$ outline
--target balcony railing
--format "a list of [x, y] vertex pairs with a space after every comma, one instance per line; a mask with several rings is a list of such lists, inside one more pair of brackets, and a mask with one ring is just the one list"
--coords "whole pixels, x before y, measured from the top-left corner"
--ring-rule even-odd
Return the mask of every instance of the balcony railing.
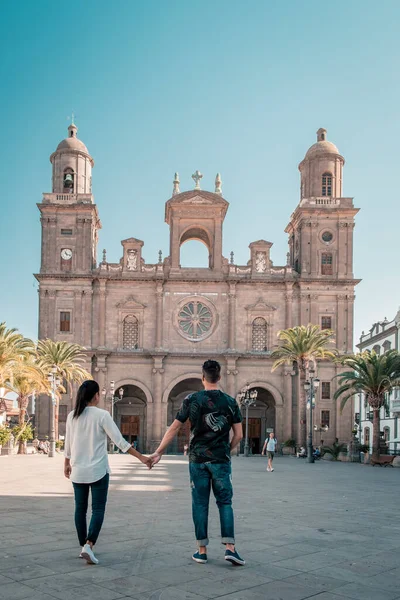
[[70, 204], [80, 203], [87, 204], [93, 203], [93, 194], [77, 194], [55, 193], [43, 193], [43, 203]]

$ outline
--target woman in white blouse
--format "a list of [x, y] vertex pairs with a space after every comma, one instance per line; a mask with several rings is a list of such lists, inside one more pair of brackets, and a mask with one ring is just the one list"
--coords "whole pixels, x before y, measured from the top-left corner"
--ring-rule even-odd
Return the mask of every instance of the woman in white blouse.
[[[110, 471], [107, 450], [107, 437], [109, 437], [119, 449], [132, 455], [151, 468], [151, 460], [133, 448], [123, 437], [108, 411], [97, 408], [100, 399], [98, 383], [92, 380], [86, 380], [80, 387], [77, 394], [75, 409], [67, 417], [66, 429], [64, 475], [73, 482], [75, 501], [75, 524], [80, 544], [82, 548], [80, 557], [86, 559], [89, 564], [98, 564], [98, 560], [93, 553], [93, 547], [97, 540], [103, 523], [107, 498]], [[92, 514], [88, 532], [86, 518], [88, 506], [89, 489], [92, 494]]]

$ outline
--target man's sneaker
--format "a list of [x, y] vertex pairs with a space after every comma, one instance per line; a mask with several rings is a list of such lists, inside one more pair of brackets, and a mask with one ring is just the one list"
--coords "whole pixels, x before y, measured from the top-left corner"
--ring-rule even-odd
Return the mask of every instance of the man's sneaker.
[[79, 555], [79, 558], [82, 559], [84, 558], [82, 553], [83, 553], [84, 548], [83, 546]]
[[272, 468], [269, 470], [272, 472], [275, 470]]
[[237, 566], [241, 566], [245, 565], [245, 561], [240, 557], [236, 550], [234, 551], [226, 550], [225, 555], [225, 560], [229, 561], [232, 565]]
[[269, 471], [271, 470], [268, 466], [266, 470], [267, 472], [271, 472]]
[[85, 544], [83, 548], [81, 553], [81, 557], [86, 560], [88, 564], [92, 564], [96, 565], [100, 562], [99, 561], [95, 556], [89, 544]]
[[197, 553], [193, 554], [192, 558], [195, 562], [203, 564], [207, 563], [207, 554], [203, 553], [195, 552]]

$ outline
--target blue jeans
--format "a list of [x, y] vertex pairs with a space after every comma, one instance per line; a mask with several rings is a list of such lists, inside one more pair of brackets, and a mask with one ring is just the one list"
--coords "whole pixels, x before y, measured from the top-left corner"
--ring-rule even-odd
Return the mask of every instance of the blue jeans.
[[198, 546], [207, 546], [209, 542], [208, 537], [208, 525], [209, 503], [211, 487], [213, 491], [219, 511], [220, 519], [222, 542], [224, 544], [234, 544], [234, 519], [232, 507], [232, 500], [233, 492], [231, 478], [231, 463], [195, 463], [191, 462], [189, 466], [192, 497], [192, 512], [195, 529], [195, 533]]
[[[109, 480], [108, 472], [103, 478], [96, 482], [92, 483], [73, 483], [75, 499], [75, 524], [80, 545], [83, 546], [89, 541], [95, 544], [99, 535], [103, 523], [107, 499]], [[89, 489], [92, 494], [92, 514], [89, 527], [89, 531], [87, 534], [87, 523], [86, 519], [88, 506]]]

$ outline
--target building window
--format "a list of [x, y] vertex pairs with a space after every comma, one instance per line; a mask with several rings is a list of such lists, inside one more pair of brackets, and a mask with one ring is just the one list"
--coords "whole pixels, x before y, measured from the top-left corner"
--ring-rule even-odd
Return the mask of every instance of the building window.
[[70, 325], [71, 327], [71, 313], [69, 312], [60, 312], [60, 332], [70, 332], [71, 330]]
[[257, 317], [252, 324], [252, 350], [256, 352], [263, 352], [267, 351], [267, 328], [268, 326], [266, 320], [262, 317]]
[[61, 235], [70, 236], [73, 234], [73, 230], [71, 229], [61, 229]]
[[382, 344], [384, 351], [385, 352], [386, 352], [390, 350], [391, 348], [391, 342], [388, 340], [387, 340]]
[[68, 409], [67, 405], [59, 405], [59, 414], [58, 419], [59, 417], [59, 422], [66, 422], [67, 419]]
[[369, 448], [370, 444], [370, 429], [369, 427], [365, 427], [364, 430], [364, 444], [368, 446]]
[[381, 348], [379, 344], [377, 344], [373, 346], [373, 351], [378, 355], [380, 355]]
[[324, 399], [330, 399], [331, 397], [331, 383], [329, 382], [324, 382], [323, 380], [321, 387], [321, 398]]
[[328, 329], [332, 329], [332, 317], [330, 316], [323, 316], [321, 319], [321, 329], [324, 330]]
[[330, 423], [330, 411], [328, 410], [322, 410], [321, 413], [321, 427], [328, 427], [329, 429]]
[[388, 427], [384, 427], [383, 432], [384, 435], [383, 435], [385, 442], [388, 442], [390, 439], [390, 428]]
[[321, 260], [321, 274], [324, 275], [332, 275], [333, 273], [333, 255], [330, 253], [322, 253]]
[[139, 327], [138, 320], [134, 315], [130, 315], [124, 318], [123, 325], [123, 349], [133, 350], [138, 348], [139, 340]]
[[332, 174], [330, 173], [324, 173], [322, 176], [322, 196], [332, 196]]

